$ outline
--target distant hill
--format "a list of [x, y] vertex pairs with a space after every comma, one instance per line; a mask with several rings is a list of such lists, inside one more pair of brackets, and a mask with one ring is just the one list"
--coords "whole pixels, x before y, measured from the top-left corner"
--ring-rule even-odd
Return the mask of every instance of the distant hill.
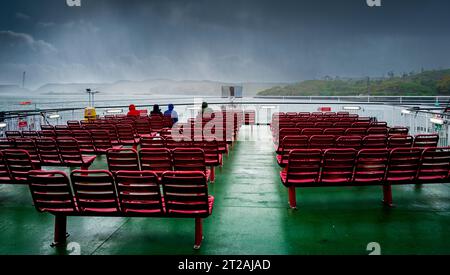
[[[51, 84], [47, 84], [37, 89], [34, 94], [49, 95], [70, 94], [83, 92], [87, 88], [100, 91], [104, 94], [154, 95], [185, 95], [189, 96], [194, 95], [221, 96], [221, 87], [230, 83], [210, 81], [195, 81], [189, 80], [179, 81], [164, 79], [153, 79], [155, 80], [135, 81], [120, 81], [113, 83], [103, 83]], [[243, 83], [244, 92], [244, 96], [254, 96], [259, 92], [280, 85], [287, 85], [284, 83]]]
[[18, 95], [30, 93], [30, 90], [20, 87], [16, 85], [0, 85], [0, 95], [16, 96]]
[[[380, 79], [370, 80], [370, 95], [379, 96], [434, 96], [441, 95], [450, 96], [450, 69], [438, 70], [426, 71], [416, 74], [412, 73], [399, 76], [394, 76], [392, 73], [390, 77]], [[265, 96], [312, 96], [316, 95], [321, 96], [339, 96], [362, 95], [368, 95], [368, 83], [366, 79], [333, 79], [330, 78], [322, 80], [309, 80], [290, 85], [273, 87], [258, 93], [258, 95]]]

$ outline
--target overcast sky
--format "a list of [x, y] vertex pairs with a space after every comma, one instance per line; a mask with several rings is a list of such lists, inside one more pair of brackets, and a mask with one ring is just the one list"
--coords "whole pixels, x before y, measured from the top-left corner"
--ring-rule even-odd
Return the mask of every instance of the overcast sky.
[[289, 82], [330, 76], [380, 76], [392, 70], [398, 73], [425, 69], [450, 67], [450, 0], [382, 0], [383, 7], [370, 9], [364, 0], [295, 0], [291, 1], [237, 0], [82, 0], [82, 7], [68, 7], [65, 0], [1, 0], [0, 17], [0, 84], [20, 84], [22, 72], [27, 70], [28, 84], [31, 88], [50, 82], [113, 82], [119, 80], [140, 80], [156, 78], [214, 80], [233, 82], [255, 81], [274, 82]]

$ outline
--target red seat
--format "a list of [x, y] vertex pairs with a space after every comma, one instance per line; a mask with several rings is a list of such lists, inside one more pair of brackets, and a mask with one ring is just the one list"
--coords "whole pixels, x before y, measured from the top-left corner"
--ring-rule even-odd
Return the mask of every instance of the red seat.
[[69, 130], [69, 129], [68, 125], [56, 125], [54, 126], [55, 130], [55, 131], [64, 130]]
[[362, 137], [360, 136], [341, 136], [336, 139], [336, 147], [339, 148], [347, 148], [360, 149], [362, 145]]
[[337, 185], [350, 183], [352, 179], [353, 173], [357, 152], [357, 150], [353, 149], [329, 149], [324, 152], [323, 160], [323, 164], [320, 179], [321, 183], [333, 185]]
[[354, 127], [356, 128], [348, 128], [346, 131], [345, 135], [353, 136], [357, 136], [357, 135], [361, 136], [365, 136], [367, 133], [367, 128], [358, 128]]
[[388, 131], [387, 127], [372, 127], [368, 129], [367, 132], [368, 135], [388, 135]]
[[54, 131], [55, 129], [55, 127], [51, 125], [41, 125], [41, 130], [44, 131]]
[[164, 172], [173, 170], [172, 162], [172, 158], [170, 150], [163, 148], [147, 148], [139, 150], [139, 157], [142, 171], [151, 171], [156, 172], [160, 177]]
[[413, 183], [416, 179], [419, 166], [423, 149], [415, 148], [398, 148], [392, 150], [390, 154], [389, 160], [389, 164], [387, 172], [386, 181], [390, 184], [409, 184]]
[[21, 138], [23, 137], [21, 132], [19, 131], [6, 131], [5, 134], [7, 138], [11, 138], [13, 139], [17, 138]]
[[415, 136], [414, 140], [413, 147], [418, 148], [424, 148], [437, 147], [439, 142], [439, 135], [435, 134], [431, 134], [429, 135], [419, 135]]
[[118, 142], [120, 145], [129, 146], [134, 146], [134, 148], [137, 148], [138, 143], [139, 145], [140, 138], [135, 137], [135, 133], [132, 125], [130, 124], [119, 124], [116, 126], [117, 132]]
[[107, 150], [112, 148], [115, 149], [119, 149], [123, 147], [120, 145], [113, 145], [112, 141], [111, 140], [111, 136], [108, 131], [102, 130], [92, 130], [91, 132], [92, 138], [94, 145], [96, 154], [106, 154]]
[[17, 148], [16, 147], [15, 141], [14, 139], [4, 138], [0, 138], [0, 150], [13, 149]]
[[73, 189], [75, 194], [76, 202], [80, 212], [84, 212], [102, 214], [111, 214], [120, 212], [116, 190], [113, 176], [109, 171], [101, 170], [76, 170], [71, 173], [71, 180]]
[[405, 127], [392, 127], [394, 128], [390, 128], [388, 132], [389, 135], [408, 135], [409, 131], [409, 129]]
[[73, 136], [77, 141], [79, 146], [82, 153], [87, 154], [94, 154], [96, 153], [94, 143], [90, 132], [86, 130], [73, 130]]
[[365, 137], [364, 136], [362, 143], [362, 148], [373, 149], [380, 149], [387, 148], [387, 136], [385, 135], [370, 135]]
[[161, 184], [162, 182], [164, 201], [167, 215], [179, 217], [191, 217], [196, 216], [200, 218], [205, 218], [212, 214], [212, 211], [214, 203], [214, 197], [208, 195], [207, 175], [199, 171], [173, 171], [171, 172], [165, 172], [162, 176]]
[[205, 154], [203, 150], [198, 148], [175, 148], [172, 153], [173, 165], [174, 171], [198, 171], [202, 172], [206, 174], [208, 181], [210, 178], [210, 171], [211, 170], [207, 169], [206, 163]]
[[308, 185], [315, 184], [319, 181], [319, 177], [321, 168], [322, 155], [322, 151], [317, 149], [315, 150], [300, 149], [298, 150], [292, 150], [289, 155], [289, 159], [288, 163], [286, 167], [280, 174], [282, 182], [286, 187]]
[[136, 134], [142, 138], [144, 137], [148, 137], [152, 136], [152, 132], [151, 125], [149, 119], [145, 118], [146, 119], [138, 119], [134, 122], [134, 126], [136, 131]]
[[77, 140], [73, 138], [58, 138], [57, 143], [61, 157], [62, 162], [64, 166], [75, 167], [81, 167], [81, 169], [86, 170], [90, 167], [95, 160], [97, 156], [90, 156], [82, 155], [81, 149]]
[[81, 123], [78, 121], [67, 121], [68, 128], [72, 130], [81, 130], [82, 128]]
[[279, 147], [277, 153], [281, 154], [277, 156], [277, 160], [278, 164], [282, 167], [286, 166], [289, 160], [289, 155], [292, 150], [301, 149], [308, 149], [309, 145], [309, 136], [305, 136], [301, 135], [303, 136], [289, 136], [285, 137]]
[[22, 150], [24, 150], [28, 152], [32, 160], [32, 161], [39, 162], [40, 162], [40, 160], [37, 148], [35, 143], [35, 139], [27, 138], [19, 138], [15, 140], [16, 148]]
[[334, 148], [335, 146], [335, 137], [330, 135], [318, 135], [316, 136], [311, 136], [310, 140], [309, 141], [309, 148], [312, 149], [325, 149]]
[[66, 130], [68, 129], [64, 130], [58, 129], [59, 130], [55, 130], [56, 137], [59, 138], [70, 137], [68, 138], [73, 137], [73, 132], [70, 130]]
[[34, 139], [39, 137], [39, 133], [36, 131], [22, 131], [22, 136], [25, 138], [34, 138]]
[[2, 150], [3, 158], [6, 163], [8, 169], [13, 183], [22, 184], [28, 184], [28, 172], [40, 168], [38, 163], [33, 163], [30, 156], [27, 151], [23, 150], [14, 149]]
[[420, 183], [438, 183], [443, 182], [447, 183], [449, 179], [450, 163], [450, 148], [428, 148], [424, 150], [422, 155], [418, 174], [417, 179]]
[[0, 151], [0, 184], [8, 184], [12, 183], [11, 175], [10, 175], [8, 167], [5, 159], [4, 159], [2, 151]]
[[122, 212], [129, 214], [145, 215], [146, 216], [154, 214], [155, 215], [162, 215], [165, 211], [161, 192], [158, 180], [158, 176], [156, 173], [148, 171], [118, 171], [115, 176], [118, 195]]
[[356, 185], [378, 185], [382, 184], [385, 178], [389, 157], [389, 151], [386, 149], [364, 149], [358, 152], [356, 161], [356, 165], [354, 174], [353, 181]]
[[41, 164], [45, 166], [62, 166], [63, 164], [60, 154], [58, 146], [55, 140], [51, 138], [40, 138], [36, 140], [36, 146], [39, 156]]
[[38, 131], [39, 137], [44, 138], [56, 138], [56, 135], [55, 130], [41, 130], [43, 131]]
[[78, 210], [76, 206], [69, 179], [65, 173], [58, 171], [31, 171], [28, 173], [29, 185], [35, 208], [40, 212], [47, 212], [59, 215], [64, 214], [69, 215], [77, 212]]
[[342, 136], [346, 134], [345, 133], [346, 129], [342, 128], [328, 128], [324, 130], [323, 134], [326, 135]]
[[415, 139], [411, 136], [405, 135], [393, 135], [395, 136], [390, 136], [388, 140], [388, 147], [389, 149], [398, 148], [411, 148], [413, 144], [414, 140]]
[[337, 128], [341, 128], [346, 129], [351, 128], [352, 124], [352, 122], [350, 121], [338, 121], [340, 122], [335, 122], [333, 125], [333, 127]]
[[325, 128], [329, 128], [333, 127], [333, 125], [334, 123], [330, 121], [321, 121], [323, 122], [319, 122], [315, 123], [315, 127], [314, 125], [315, 128], [320, 128], [324, 129]]
[[106, 154], [109, 171], [115, 173], [120, 170], [129, 171], [138, 171], [140, 170], [138, 154], [135, 149], [108, 149]]
[[318, 135], [322, 135], [324, 131], [324, 129], [320, 128], [304, 128], [303, 130], [302, 128], [301, 135], [310, 136]]
[[140, 142], [141, 148], [166, 148], [165, 139], [164, 137], [142, 137]]

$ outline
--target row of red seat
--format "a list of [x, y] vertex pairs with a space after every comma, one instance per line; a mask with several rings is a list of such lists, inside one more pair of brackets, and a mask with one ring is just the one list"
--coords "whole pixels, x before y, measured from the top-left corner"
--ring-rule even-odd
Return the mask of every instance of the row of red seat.
[[273, 118], [280, 117], [291, 117], [289, 118], [296, 117], [352, 117], [359, 118], [359, 114], [351, 114], [348, 112], [343, 111], [341, 112], [277, 112], [273, 114]]
[[392, 197], [391, 186], [405, 184], [448, 183], [450, 179], [450, 148], [397, 148], [392, 150], [384, 149], [364, 149], [359, 151], [354, 149], [336, 149], [320, 150], [310, 149], [294, 150], [290, 152], [287, 167], [280, 173], [282, 184], [289, 188], [289, 199], [291, 208], [296, 208], [296, 199], [295, 188], [310, 187], [355, 186], [361, 186], [374, 185], [383, 186], [384, 192], [384, 202], [388, 205], [392, 205]]
[[206, 218], [211, 215], [214, 203], [214, 197], [209, 195], [206, 174], [197, 171], [181, 172], [165, 172], [159, 178], [156, 173], [148, 171], [119, 171], [113, 175], [108, 171], [100, 170], [86, 171], [76, 170], [71, 173], [70, 179], [65, 173], [57, 171], [31, 171], [28, 175], [29, 185], [35, 206], [38, 211], [52, 213], [55, 217], [54, 245], [61, 245], [66, 242], [67, 234], [67, 216], [142, 217], [195, 218], [195, 241], [194, 248], [199, 250], [203, 238], [202, 219]]
[[409, 135], [405, 136], [401, 135], [388, 136], [384, 135], [352, 136], [314, 135], [316, 136], [286, 136], [277, 148], [277, 158], [278, 164], [282, 167], [286, 166], [289, 154], [292, 150], [299, 149], [314, 149], [351, 148], [359, 150], [360, 149], [383, 149], [406, 148], [410, 148], [414, 147], [418, 148], [437, 147], [439, 140], [439, 135], [418, 135], [414, 137]]
[[222, 156], [218, 151], [217, 144], [202, 144], [204, 147], [188, 148], [176, 148], [172, 150], [162, 148], [142, 149], [138, 152], [133, 149], [110, 149], [107, 153], [107, 159], [109, 170], [114, 173], [120, 170], [139, 171], [151, 171], [155, 172], [159, 175], [167, 171], [202, 171], [212, 183], [215, 179], [215, 167], [223, 164]]

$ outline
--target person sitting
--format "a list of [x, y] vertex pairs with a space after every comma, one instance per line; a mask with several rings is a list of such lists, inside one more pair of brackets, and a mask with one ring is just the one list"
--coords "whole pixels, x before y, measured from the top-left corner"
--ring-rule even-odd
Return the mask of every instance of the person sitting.
[[165, 117], [171, 117], [174, 124], [178, 122], [178, 115], [176, 111], [174, 110], [174, 106], [173, 104], [169, 104], [168, 106], [168, 110], [165, 111], [164, 114]]
[[151, 112], [151, 116], [161, 116], [163, 115], [161, 111], [161, 109], [160, 109], [158, 104], [156, 104], [153, 106], [153, 110]]
[[140, 117], [140, 112], [137, 110], [136, 109], [135, 105], [131, 104], [129, 107], [129, 112], [127, 114], [128, 117]]

